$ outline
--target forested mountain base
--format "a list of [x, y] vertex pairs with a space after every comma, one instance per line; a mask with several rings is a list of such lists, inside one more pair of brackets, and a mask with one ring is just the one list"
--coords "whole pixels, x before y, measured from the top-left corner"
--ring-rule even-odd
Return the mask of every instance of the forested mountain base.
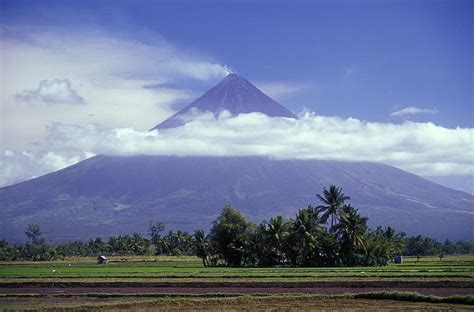
[[229, 205], [225, 206], [220, 215], [214, 222], [208, 236], [200, 228], [192, 235], [184, 231], [170, 231], [165, 234], [165, 226], [159, 221], [151, 221], [149, 225], [149, 239], [138, 233], [114, 237], [104, 240], [100, 238], [91, 239], [87, 242], [77, 241], [60, 243], [53, 248], [47, 245], [38, 226], [33, 224], [28, 227], [25, 233], [29, 241], [24, 245], [10, 245], [5, 241], [0, 241], [0, 260], [51, 260], [63, 258], [67, 256], [132, 255], [195, 255], [201, 258], [204, 266], [307, 266], [327, 266], [385, 265], [397, 255], [418, 256], [438, 256], [440, 260], [446, 255], [474, 253], [474, 244], [464, 241], [440, 243], [430, 238], [421, 236], [409, 237], [404, 232], [398, 233], [391, 227], [369, 229], [366, 224], [368, 219], [360, 215], [357, 209], [346, 203], [350, 198], [342, 193], [342, 188], [332, 185], [328, 189], [324, 189], [322, 195], [317, 195], [322, 205], [315, 207], [310, 206], [299, 210], [294, 219], [286, 220], [279, 215], [257, 225], [249, 221], [239, 212]]

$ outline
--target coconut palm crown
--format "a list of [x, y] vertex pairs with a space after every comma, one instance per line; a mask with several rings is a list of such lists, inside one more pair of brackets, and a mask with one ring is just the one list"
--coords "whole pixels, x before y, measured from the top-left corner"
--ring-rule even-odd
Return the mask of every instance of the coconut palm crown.
[[329, 189], [324, 188], [323, 195], [317, 194], [317, 197], [323, 204], [316, 207], [318, 211], [322, 213], [321, 218], [322, 222], [326, 223], [329, 218], [331, 218], [331, 230], [337, 221], [345, 218], [344, 207], [345, 201], [350, 199], [350, 197], [345, 195], [342, 188], [335, 185], [330, 185]]

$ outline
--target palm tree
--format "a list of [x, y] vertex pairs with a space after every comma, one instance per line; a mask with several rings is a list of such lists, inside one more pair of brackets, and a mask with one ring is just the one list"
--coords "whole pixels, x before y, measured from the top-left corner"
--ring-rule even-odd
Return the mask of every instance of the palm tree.
[[293, 226], [293, 230], [299, 243], [298, 250], [300, 262], [302, 264], [306, 264], [308, 256], [312, 247], [312, 243], [314, 242], [316, 233], [320, 228], [321, 219], [318, 214], [318, 211], [313, 208], [312, 206], [308, 206], [307, 208], [299, 210], [294, 221]]
[[391, 259], [397, 254], [401, 253], [403, 249], [405, 244], [404, 239], [404, 235], [401, 233], [396, 233], [395, 229], [389, 226], [385, 228], [378, 227], [372, 235], [371, 240], [372, 247], [374, 255], [377, 257], [383, 258], [387, 260]]
[[276, 216], [275, 218], [271, 218], [269, 223], [265, 227], [265, 231], [268, 236], [271, 247], [274, 251], [278, 259], [276, 260], [279, 261], [284, 260], [284, 256], [282, 250], [282, 242], [284, 238], [287, 234], [287, 228], [284, 220], [282, 216]]
[[207, 239], [204, 232], [202, 229], [199, 229], [194, 232], [194, 247], [196, 255], [201, 258], [203, 263], [204, 267], [207, 267], [208, 265], [209, 243]]
[[344, 218], [344, 202], [350, 199], [350, 197], [344, 195], [342, 187], [338, 187], [334, 185], [330, 185], [329, 189], [324, 188], [323, 192], [323, 196], [316, 194], [317, 198], [324, 204], [317, 207], [318, 211], [323, 213], [321, 217], [322, 220], [325, 224], [329, 218], [331, 218], [331, 228], [332, 230], [337, 220], [340, 220]]
[[129, 247], [133, 254], [136, 255], [143, 255], [149, 245], [149, 243], [140, 233], [136, 232], [134, 232], [130, 238], [130, 245]]
[[357, 209], [350, 206], [351, 205], [347, 205], [343, 207], [344, 213], [344, 217], [340, 219], [340, 222], [334, 226], [335, 233], [342, 238], [344, 244], [348, 250], [347, 249], [349, 258], [352, 256], [357, 249], [362, 249], [366, 254], [367, 252], [366, 238], [367, 228], [366, 223], [368, 218], [360, 216]]
[[282, 216], [276, 216], [275, 218], [271, 218], [269, 223], [268, 223], [266, 227], [266, 231], [269, 235], [274, 246], [279, 248], [284, 235], [285, 235], [285, 223]]

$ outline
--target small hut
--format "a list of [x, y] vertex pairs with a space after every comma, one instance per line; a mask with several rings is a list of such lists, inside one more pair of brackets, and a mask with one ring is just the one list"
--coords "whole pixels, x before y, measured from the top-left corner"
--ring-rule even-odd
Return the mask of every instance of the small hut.
[[97, 263], [100, 264], [107, 264], [108, 262], [108, 261], [107, 257], [103, 256], [99, 256], [97, 259]]

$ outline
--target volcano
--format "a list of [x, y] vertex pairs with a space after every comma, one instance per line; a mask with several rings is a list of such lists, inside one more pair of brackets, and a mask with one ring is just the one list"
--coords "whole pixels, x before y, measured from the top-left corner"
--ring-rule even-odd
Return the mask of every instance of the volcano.
[[[278, 214], [289, 218], [294, 217], [297, 210], [310, 204], [317, 205], [316, 194], [331, 184], [341, 186], [352, 199], [351, 204], [360, 210], [361, 214], [370, 217], [369, 226], [389, 225], [413, 235], [421, 234], [444, 240], [472, 239], [474, 219], [474, 196], [444, 187], [402, 170], [380, 163], [313, 160], [276, 160], [263, 157], [236, 157], [116, 156], [99, 155], [53, 173], [14, 185], [0, 188], [0, 238], [15, 242], [23, 239], [25, 227], [31, 223], [38, 224], [51, 242], [131, 233], [137, 231], [145, 233], [149, 220], [161, 220], [170, 229], [194, 230], [200, 228], [208, 230], [224, 205], [230, 203], [253, 221], [260, 222]], [[256, 111], [272, 117], [296, 118], [294, 114], [267, 96], [242, 77], [232, 74], [178, 113], [156, 126], [152, 130], [178, 127], [191, 118], [194, 110], [218, 114], [224, 109], [234, 115]]]
[[243, 77], [236, 74], [230, 74], [219, 83], [196, 100], [179, 111], [174, 115], [152, 128], [151, 130], [177, 127], [181, 126], [197, 112], [211, 112], [216, 116], [223, 111], [226, 110], [233, 116], [244, 113], [260, 112], [270, 117], [283, 117], [296, 118], [296, 116], [286, 108], [269, 97]]

